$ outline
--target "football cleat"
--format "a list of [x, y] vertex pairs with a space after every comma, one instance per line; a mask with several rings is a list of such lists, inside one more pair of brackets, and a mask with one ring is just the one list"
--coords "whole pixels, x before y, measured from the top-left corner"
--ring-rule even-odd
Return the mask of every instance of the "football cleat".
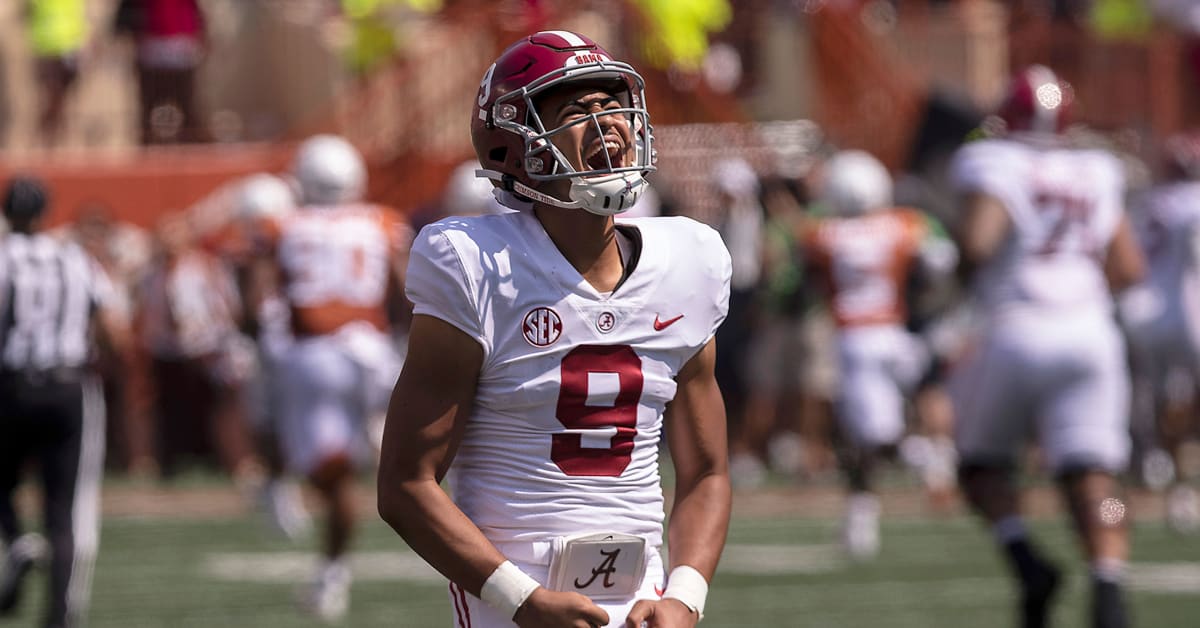
[[12, 612], [19, 603], [25, 577], [31, 569], [44, 560], [48, 552], [48, 545], [44, 537], [36, 533], [26, 533], [17, 538], [10, 547], [0, 571], [0, 615], [6, 615]]
[[312, 527], [311, 518], [304, 504], [301, 489], [295, 482], [274, 479], [268, 481], [262, 486], [259, 498], [260, 507], [272, 530], [291, 541], [297, 541], [308, 535]]
[[869, 493], [855, 493], [848, 498], [841, 531], [841, 544], [847, 555], [854, 560], [868, 560], [877, 556], [880, 550], [880, 502], [876, 495]]
[[1173, 531], [1182, 534], [1195, 534], [1200, 532], [1200, 495], [1194, 487], [1180, 485], [1173, 488], [1166, 496], [1166, 519], [1169, 526]]
[[331, 562], [323, 565], [312, 582], [302, 591], [300, 602], [302, 609], [326, 623], [334, 623], [340, 621], [347, 613], [349, 604], [352, 575], [348, 568], [339, 562]]

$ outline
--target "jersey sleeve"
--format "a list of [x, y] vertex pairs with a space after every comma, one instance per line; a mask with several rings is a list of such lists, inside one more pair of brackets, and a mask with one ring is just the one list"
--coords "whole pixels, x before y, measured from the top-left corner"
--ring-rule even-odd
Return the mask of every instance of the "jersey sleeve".
[[962, 194], [975, 192], [987, 194], [1003, 200], [1009, 190], [1013, 189], [1014, 182], [1014, 164], [1004, 148], [991, 141], [983, 140], [966, 145], [955, 154], [950, 166], [950, 179], [955, 191]]
[[715, 289], [713, 295], [711, 324], [707, 335], [701, 347], [712, 339], [718, 329], [728, 315], [732, 269], [732, 263], [730, 254], [718, 232], [710, 227], [702, 226], [699, 235], [701, 250], [711, 252], [709, 258], [713, 261], [707, 266], [708, 280]]
[[480, 313], [465, 267], [454, 244], [438, 223], [425, 226], [415, 237], [410, 255], [407, 273], [406, 294], [414, 306], [414, 314], [431, 316], [451, 324], [479, 342], [486, 350], [488, 346]]

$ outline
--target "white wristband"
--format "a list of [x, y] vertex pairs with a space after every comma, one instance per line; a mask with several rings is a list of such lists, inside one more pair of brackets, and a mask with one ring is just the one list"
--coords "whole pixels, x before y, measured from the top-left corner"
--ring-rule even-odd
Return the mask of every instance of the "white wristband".
[[681, 565], [672, 569], [668, 577], [666, 589], [661, 597], [676, 599], [693, 611], [702, 619], [708, 590], [708, 583], [702, 574], [692, 567], [685, 565]]
[[497, 567], [481, 587], [480, 598], [498, 611], [504, 616], [511, 619], [526, 600], [541, 584], [507, 560]]

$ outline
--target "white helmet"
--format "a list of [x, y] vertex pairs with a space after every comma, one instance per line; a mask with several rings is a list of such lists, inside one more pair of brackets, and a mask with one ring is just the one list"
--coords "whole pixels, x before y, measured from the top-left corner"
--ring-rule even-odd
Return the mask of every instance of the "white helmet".
[[302, 202], [306, 205], [324, 205], [359, 201], [365, 193], [366, 179], [366, 169], [361, 155], [349, 142], [339, 136], [329, 135], [317, 135], [304, 141], [299, 148], [293, 162], [291, 171], [299, 186]]
[[446, 215], [469, 216], [477, 216], [493, 212], [494, 185], [489, 179], [476, 177], [476, 171], [481, 167], [477, 160], [472, 159], [460, 164], [451, 174], [442, 193], [442, 210]]
[[249, 177], [243, 181], [237, 195], [236, 204], [236, 217], [243, 221], [252, 221], [267, 217], [281, 216], [290, 212], [296, 205], [295, 192], [285, 181], [271, 174], [261, 173]]
[[825, 175], [821, 197], [835, 214], [841, 216], [860, 216], [888, 206], [892, 203], [892, 179], [884, 165], [869, 153], [859, 150], [848, 150], [836, 153], [825, 165]]

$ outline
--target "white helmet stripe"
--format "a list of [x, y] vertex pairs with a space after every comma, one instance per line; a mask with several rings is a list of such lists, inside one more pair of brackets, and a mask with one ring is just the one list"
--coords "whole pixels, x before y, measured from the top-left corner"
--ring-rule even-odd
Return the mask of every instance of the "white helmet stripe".
[[1045, 103], [1041, 101], [1042, 95], [1039, 90], [1045, 85], [1054, 85], [1057, 89], [1058, 81], [1057, 77], [1049, 68], [1040, 65], [1030, 66], [1029, 73], [1032, 79], [1033, 117], [1031, 121], [1032, 130], [1047, 133], [1053, 133], [1056, 129], [1059, 115], [1058, 106], [1050, 107]]
[[569, 47], [586, 47], [588, 44], [582, 40], [579, 36], [572, 32], [559, 30], [555, 30], [553, 31], [544, 31], [543, 34], [551, 34], [559, 37], [566, 41]]

